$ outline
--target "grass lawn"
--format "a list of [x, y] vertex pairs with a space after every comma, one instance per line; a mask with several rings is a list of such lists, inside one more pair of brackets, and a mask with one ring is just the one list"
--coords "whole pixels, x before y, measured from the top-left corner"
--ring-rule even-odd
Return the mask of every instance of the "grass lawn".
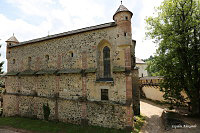
[[101, 127], [93, 126], [82, 126], [70, 124], [65, 124], [67, 123], [48, 121], [38, 120], [34, 120], [29, 118], [13, 117], [0, 117], [0, 126], [7, 126], [15, 128], [22, 129], [44, 133], [45, 132], [52, 133], [56, 132], [71, 133], [126, 133], [125, 131], [114, 129], [105, 128]]

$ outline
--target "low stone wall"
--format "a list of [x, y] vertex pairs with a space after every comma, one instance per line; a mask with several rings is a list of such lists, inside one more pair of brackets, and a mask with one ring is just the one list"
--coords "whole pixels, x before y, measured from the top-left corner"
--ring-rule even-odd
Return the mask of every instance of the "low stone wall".
[[126, 107], [121, 105], [114, 105], [107, 103], [97, 103], [89, 102], [91, 103], [87, 104], [87, 108], [88, 116], [87, 114], [89, 124], [92, 125], [97, 125], [105, 127], [114, 128], [124, 128], [126, 125]]
[[[142, 92], [146, 99], [147, 98], [153, 100], [161, 101], [162, 102], [166, 102], [166, 101], [163, 96], [164, 94], [164, 92], [160, 91], [160, 87], [158, 86], [143, 86], [141, 90], [142, 90]], [[185, 98], [187, 98], [187, 96], [185, 92], [183, 91], [182, 90], [181, 95]], [[188, 98], [186, 101], [187, 102], [189, 102]]]
[[145, 86], [141, 88], [143, 89], [142, 90], [146, 98], [153, 100], [162, 101], [164, 101], [163, 94], [164, 96], [164, 93], [160, 91], [160, 87], [156, 86], [158, 87], [150, 86]]
[[47, 105], [47, 103], [48, 103], [50, 110], [50, 114], [49, 119], [52, 120], [58, 120], [64, 122], [76, 124], [83, 124], [96, 125], [111, 128], [124, 129], [128, 127], [127, 123], [129, 120], [129, 116], [126, 115], [130, 115], [132, 114], [127, 114], [128, 109], [132, 109], [131, 108], [130, 104], [129, 106], [125, 105], [99, 101], [90, 101], [70, 100], [64, 99], [62, 98], [34, 96], [29, 95], [29, 96], [17, 94], [16, 94], [7, 93], [3, 95], [4, 101], [4, 116], [16, 116], [16, 115], [24, 117], [36, 118], [40, 119], [44, 119], [43, 108], [43, 104]]

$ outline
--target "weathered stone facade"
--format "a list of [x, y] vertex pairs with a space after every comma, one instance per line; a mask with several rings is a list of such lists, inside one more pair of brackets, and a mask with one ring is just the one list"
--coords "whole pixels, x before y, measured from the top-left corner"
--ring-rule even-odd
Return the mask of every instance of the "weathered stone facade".
[[10, 116], [17, 115], [29, 117], [34, 117], [43, 119], [43, 104], [49, 104], [50, 110], [50, 119], [79, 124], [85, 124], [96, 125], [113, 128], [127, 128], [131, 129], [133, 126], [133, 112], [132, 108], [133, 100], [133, 80], [138, 78], [137, 70], [134, 70], [135, 64], [134, 58], [135, 44], [132, 40], [131, 21], [132, 13], [121, 4], [119, 8], [113, 17], [114, 22], [104, 24], [73, 31], [68, 32], [19, 43], [14, 36], [7, 41], [7, 50], [8, 72], [6, 78], [6, 92], [3, 97], [4, 101], [4, 116]]

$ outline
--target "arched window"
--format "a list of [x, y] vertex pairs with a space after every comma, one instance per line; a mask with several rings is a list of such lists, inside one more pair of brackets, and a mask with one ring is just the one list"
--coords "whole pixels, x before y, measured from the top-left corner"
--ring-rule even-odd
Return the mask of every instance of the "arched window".
[[74, 57], [74, 55], [73, 51], [70, 51], [69, 53], [69, 57]]
[[110, 60], [110, 51], [109, 47], [105, 46], [103, 49], [103, 58], [104, 72], [104, 78], [110, 78], [111, 77], [111, 73]]

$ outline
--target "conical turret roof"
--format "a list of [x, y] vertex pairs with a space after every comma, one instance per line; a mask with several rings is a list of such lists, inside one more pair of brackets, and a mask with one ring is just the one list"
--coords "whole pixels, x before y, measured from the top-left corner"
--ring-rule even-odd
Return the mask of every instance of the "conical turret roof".
[[131, 17], [133, 14], [133, 13], [127, 9], [124, 5], [121, 4], [113, 16], [113, 20], [114, 18], [114, 17], [117, 13], [122, 12], [127, 12], [131, 13]]
[[10, 37], [6, 42], [12, 42], [19, 43], [19, 42], [15, 36], [14, 35]]

